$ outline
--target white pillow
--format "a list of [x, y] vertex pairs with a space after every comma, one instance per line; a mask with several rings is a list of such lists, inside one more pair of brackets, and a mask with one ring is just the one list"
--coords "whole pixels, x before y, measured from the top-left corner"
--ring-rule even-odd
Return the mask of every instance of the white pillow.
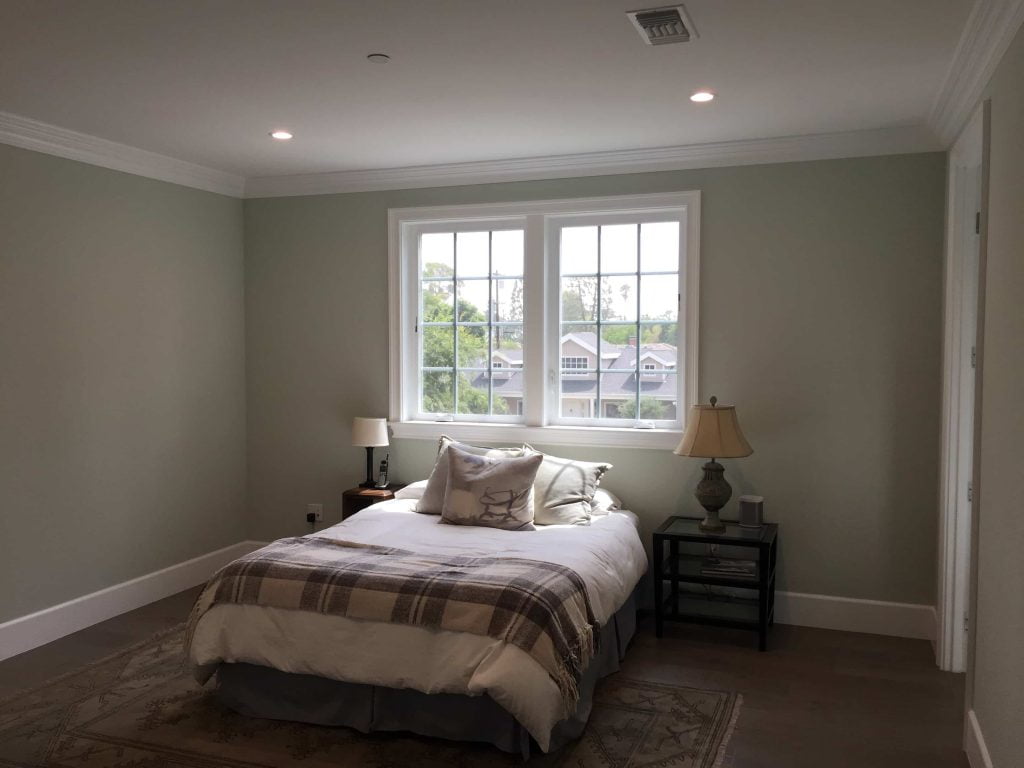
[[560, 524], [586, 524], [590, 520], [594, 495], [601, 477], [613, 466], [609, 464], [573, 460], [546, 454], [534, 481], [535, 497], [534, 522], [539, 525]]
[[425, 491], [428, 481], [426, 480], [421, 480], [409, 484], [400, 489], [395, 492], [395, 499], [418, 499], [422, 497]]
[[609, 514], [612, 511], [624, 508], [621, 501], [614, 493], [602, 488], [598, 488], [595, 493], [591, 506], [592, 507], [591, 516], [601, 516]]

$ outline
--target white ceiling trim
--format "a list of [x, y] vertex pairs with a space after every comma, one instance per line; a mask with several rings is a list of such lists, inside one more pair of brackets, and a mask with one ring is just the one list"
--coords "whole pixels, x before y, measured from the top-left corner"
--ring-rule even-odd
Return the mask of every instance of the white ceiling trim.
[[384, 169], [357, 170], [310, 174], [243, 178], [233, 174], [5, 112], [0, 112], [0, 142], [115, 170], [236, 197], [259, 198], [359, 192], [677, 170], [933, 151], [944, 148], [925, 125], [870, 130], [724, 142], [669, 147]]
[[952, 146], [969, 120], [998, 64], [1024, 21], [1024, 0], [976, 0], [960, 38], [944, 84], [930, 113], [928, 123], [946, 148]]
[[882, 129], [712, 143], [669, 147], [437, 165], [247, 178], [244, 197], [251, 198], [295, 196], [389, 190], [674, 170], [935, 151], [943, 148], [927, 126], [918, 125]]
[[132, 174], [235, 197], [243, 197], [245, 178], [226, 172], [48, 124], [10, 113], [0, 112], [0, 142], [19, 147]]

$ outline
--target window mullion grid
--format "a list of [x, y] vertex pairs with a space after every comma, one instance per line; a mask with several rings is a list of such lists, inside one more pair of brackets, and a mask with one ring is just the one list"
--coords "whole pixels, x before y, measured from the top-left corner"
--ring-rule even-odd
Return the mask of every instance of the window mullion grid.
[[453, 351], [452, 390], [453, 394], [452, 413], [454, 419], [458, 413], [458, 373], [459, 353], [458, 334], [459, 328], [458, 324], [459, 310], [458, 279], [458, 240], [457, 233], [453, 232], [453, 334]]
[[600, 418], [601, 408], [601, 379], [602, 357], [602, 326], [601, 322], [602, 316], [602, 270], [603, 266], [602, 259], [602, 225], [597, 226], [597, 270], [595, 310], [596, 330], [596, 352], [595, 377], [596, 381], [595, 412], [591, 414], [591, 418]]
[[496, 283], [493, 277], [493, 231], [488, 231], [488, 292], [489, 304], [487, 318], [487, 343], [488, 355], [486, 364], [488, 387], [488, 414], [493, 416], [493, 355], [494, 317], [497, 305], [496, 294]]
[[638, 424], [641, 418], [640, 401], [641, 382], [640, 373], [641, 326], [640, 322], [641, 314], [641, 224], [637, 223], [636, 228], [636, 235], [637, 239], [636, 252], [637, 263], [636, 280], [637, 289], [636, 294], [636, 334], [635, 357], [636, 378], [635, 419]]

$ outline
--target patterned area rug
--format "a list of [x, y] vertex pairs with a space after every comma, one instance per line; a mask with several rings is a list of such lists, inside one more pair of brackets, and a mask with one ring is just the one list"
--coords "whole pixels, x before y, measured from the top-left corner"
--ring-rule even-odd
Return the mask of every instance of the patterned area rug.
[[[193, 681], [182, 656], [180, 626], [114, 655], [0, 703], [0, 765], [27, 768], [352, 768], [467, 768], [522, 765], [521, 758], [487, 747], [398, 734], [364, 735], [353, 730], [256, 719], [242, 716], [220, 705], [208, 686], [203, 688]], [[740, 705], [739, 695], [629, 679], [618, 673], [600, 683], [588, 728], [580, 739], [557, 753], [532, 757], [531, 766], [711, 768], [719, 763]]]

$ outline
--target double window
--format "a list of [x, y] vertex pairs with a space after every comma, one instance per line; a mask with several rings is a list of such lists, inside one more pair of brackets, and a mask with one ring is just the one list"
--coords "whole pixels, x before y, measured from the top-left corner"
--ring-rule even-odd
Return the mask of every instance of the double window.
[[668, 445], [681, 427], [687, 403], [695, 401], [696, 361], [697, 236], [699, 193], [391, 211], [391, 419], [398, 435], [431, 436], [440, 420], [450, 433], [478, 439], [511, 438], [514, 431], [541, 442], [586, 442], [595, 428], [604, 430], [603, 442], [627, 445]]

